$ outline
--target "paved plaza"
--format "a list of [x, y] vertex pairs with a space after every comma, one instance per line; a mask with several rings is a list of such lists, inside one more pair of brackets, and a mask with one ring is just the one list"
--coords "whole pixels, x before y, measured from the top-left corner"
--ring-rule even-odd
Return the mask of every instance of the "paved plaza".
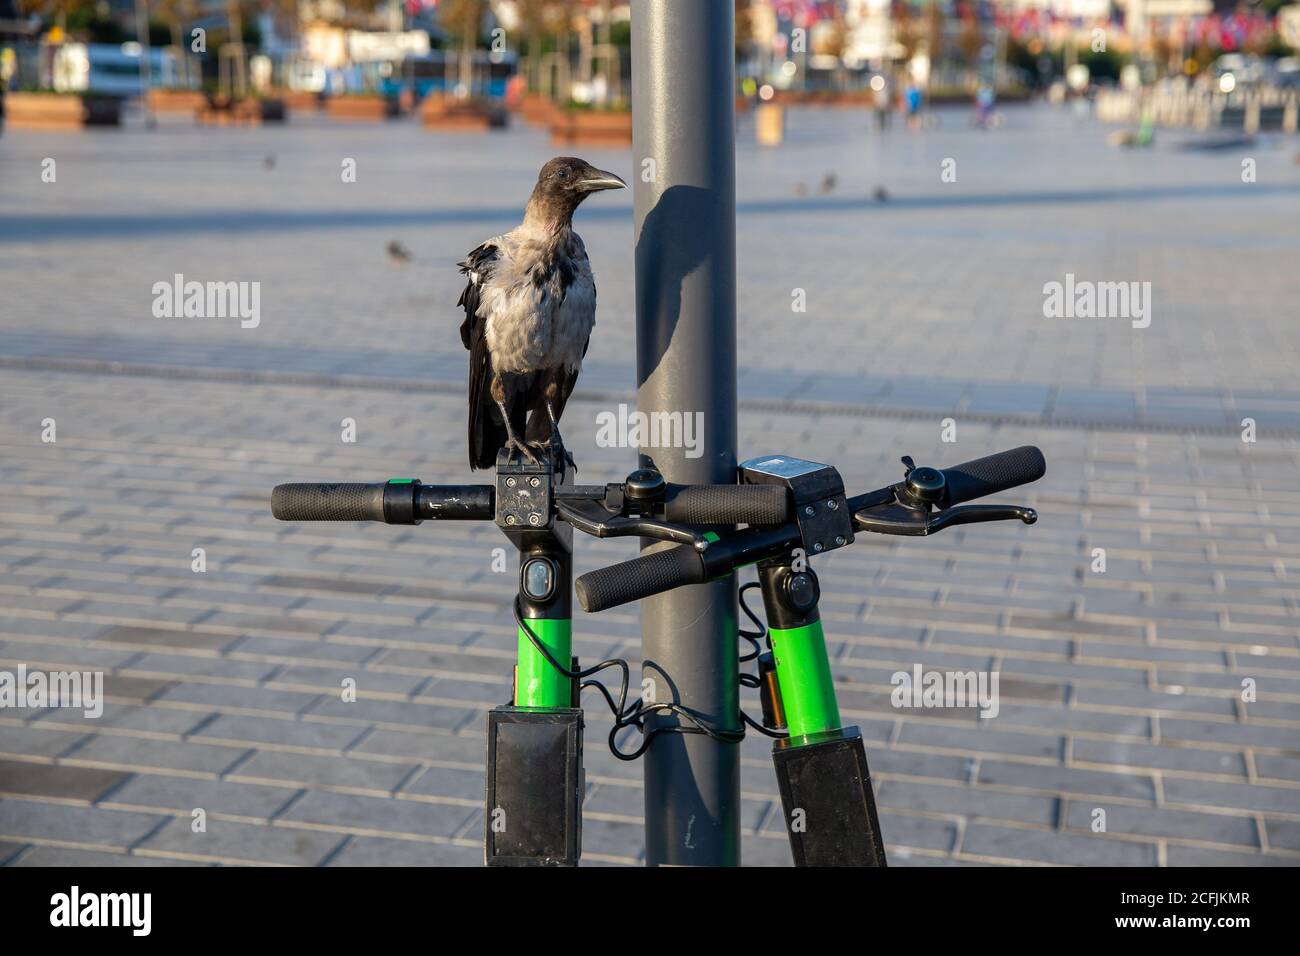
[[[899, 480], [901, 454], [942, 466], [1030, 442], [1046, 453], [1047, 478], [1002, 498], [1039, 509], [1037, 526], [971, 525], [929, 539], [871, 538], [816, 563], [841, 710], [866, 738], [891, 865], [1300, 865], [1300, 268], [1300, 142], [1266, 136], [1245, 150], [1182, 150], [1190, 134], [1161, 131], [1148, 151], [1109, 147], [1106, 128], [1060, 109], [1012, 107], [999, 130], [973, 130], [964, 111], [940, 112], [935, 128], [871, 132], [865, 111], [792, 110], [784, 147], [761, 151], [746, 116], [737, 130], [740, 446], [742, 457], [778, 451], [837, 464], [852, 494]], [[102, 670], [107, 701], [98, 720], [62, 708], [0, 710], [0, 865], [480, 865], [486, 710], [507, 700], [515, 639], [508, 609], [516, 575], [492, 569], [503, 536], [487, 523], [409, 526], [280, 524], [268, 513], [276, 482], [417, 476], [428, 482], [472, 482], [464, 451], [464, 372], [455, 262], [517, 220], [539, 165], [556, 152], [539, 129], [437, 135], [408, 120], [373, 126], [295, 117], [284, 128], [196, 129], [185, 119], [96, 133], [3, 132], [0, 153], [0, 669]], [[575, 216], [599, 285], [597, 328], [563, 431], [586, 482], [619, 481], [636, 463], [632, 450], [596, 446], [597, 414], [635, 401], [631, 195], [593, 198]], [[589, 698], [583, 864], [643, 863], [641, 768], [608, 754], [605, 705]], [[790, 865], [768, 741], [752, 734], [742, 743], [743, 862]], [[924, 669], [997, 671], [1000, 713], [893, 708], [891, 674]], [[155, 317], [155, 283], [185, 280], [260, 282], [260, 321]], [[1150, 283], [1150, 320], [1044, 317], [1044, 285], [1075, 280]], [[636, 605], [575, 619], [575, 651], [588, 663], [613, 655], [640, 661]], [[579, 572], [631, 556], [633, 542], [580, 539]], [[575, 151], [630, 180], [638, 169], [630, 150]], [[1256, 160], [1256, 182], [1242, 183], [1242, 158]], [[356, 421], [356, 442], [341, 441], [342, 420]]]

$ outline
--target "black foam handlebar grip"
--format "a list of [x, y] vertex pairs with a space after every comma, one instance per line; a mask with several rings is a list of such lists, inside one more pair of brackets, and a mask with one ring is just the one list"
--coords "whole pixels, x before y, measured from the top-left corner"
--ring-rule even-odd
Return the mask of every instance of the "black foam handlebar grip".
[[272, 513], [277, 519], [289, 521], [385, 521], [384, 498], [386, 483], [292, 483], [276, 485], [272, 493]]
[[679, 545], [580, 575], [575, 582], [575, 590], [580, 605], [586, 612], [596, 612], [634, 601], [684, 585], [703, 583], [706, 579], [703, 561], [699, 553], [690, 545]]
[[1042, 453], [1036, 446], [1023, 446], [1010, 450], [967, 462], [942, 470], [946, 481], [946, 505], [953, 505], [1002, 491], [1035, 481], [1044, 476], [1047, 467]]
[[749, 524], [754, 525], [783, 524], [790, 520], [787, 489], [779, 485], [692, 485], [688, 486], [672, 486], [664, 506], [665, 520], [685, 524]]

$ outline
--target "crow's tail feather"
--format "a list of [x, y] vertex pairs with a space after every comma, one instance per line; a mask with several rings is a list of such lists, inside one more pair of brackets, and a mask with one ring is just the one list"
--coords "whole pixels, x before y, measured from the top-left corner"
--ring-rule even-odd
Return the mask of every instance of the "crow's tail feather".
[[468, 429], [469, 460], [472, 469], [495, 469], [498, 451], [506, 444], [508, 434], [504, 425], [497, 421], [492, 409], [483, 401], [471, 402]]

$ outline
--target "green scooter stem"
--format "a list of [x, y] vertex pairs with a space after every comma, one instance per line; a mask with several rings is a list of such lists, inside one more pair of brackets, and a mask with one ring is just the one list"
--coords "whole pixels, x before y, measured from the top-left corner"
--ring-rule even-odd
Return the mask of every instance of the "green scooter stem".
[[[539, 652], [521, 626], [518, 631], [518, 644], [515, 683], [515, 706], [523, 708], [568, 708], [572, 706], [572, 679], [561, 673]], [[556, 662], [568, 669], [571, 661], [572, 633], [572, 620], [568, 618], [526, 618], [526, 624]]]
[[839, 729], [841, 725], [821, 620], [817, 619], [806, 625], [788, 629], [769, 628], [769, 635], [776, 664], [777, 680], [789, 734], [793, 738]]

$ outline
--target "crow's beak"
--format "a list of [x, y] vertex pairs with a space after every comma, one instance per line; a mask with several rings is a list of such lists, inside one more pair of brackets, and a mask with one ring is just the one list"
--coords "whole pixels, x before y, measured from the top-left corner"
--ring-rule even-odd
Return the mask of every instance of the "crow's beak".
[[606, 171], [592, 169], [590, 173], [578, 183], [584, 192], [591, 192], [612, 189], [626, 188], [626, 182], [616, 175]]

